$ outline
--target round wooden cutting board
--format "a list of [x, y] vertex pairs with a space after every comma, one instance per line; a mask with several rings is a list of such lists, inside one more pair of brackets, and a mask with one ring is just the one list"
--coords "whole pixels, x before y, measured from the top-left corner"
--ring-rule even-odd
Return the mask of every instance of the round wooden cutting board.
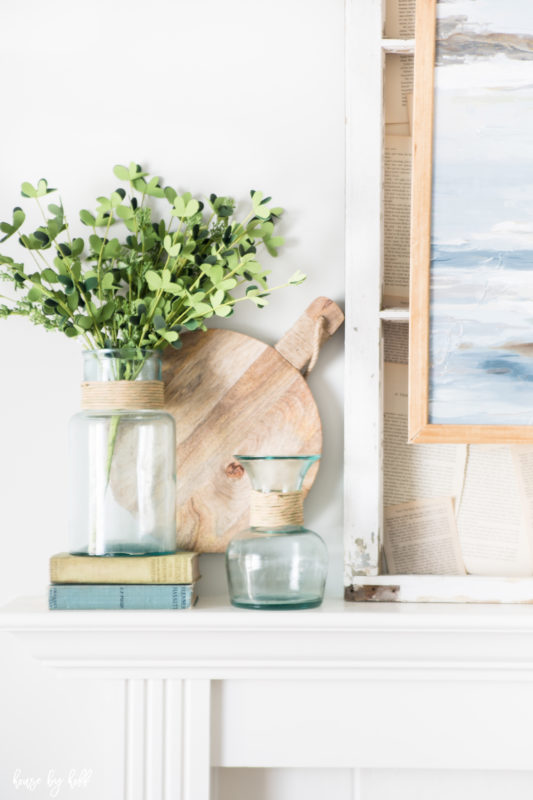
[[[175, 416], [177, 436], [177, 541], [180, 548], [202, 552], [223, 552], [232, 536], [248, 526], [250, 483], [242, 468], [234, 459], [234, 454], [263, 455], [320, 454], [322, 445], [321, 423], [317, 408], [302, 372], [313, 366], [320, 345], [343, 323], [343, 313], [337, 305], [326, 298], [318, 298], [274, 348], [256, 339], [233, 331], [217, 329], [185, 334], [181, 350], [165, 349], [163, 370], [166, 409]], [[316, 475], [318, 463], [309, 472], [304, 484], [304, 491], [308, 491]]]

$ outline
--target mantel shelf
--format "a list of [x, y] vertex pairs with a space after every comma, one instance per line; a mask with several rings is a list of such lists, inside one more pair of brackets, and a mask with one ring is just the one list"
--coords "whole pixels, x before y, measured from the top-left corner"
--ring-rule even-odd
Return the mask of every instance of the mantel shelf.
[[315, 678], [391, 676], [410, 678], [424, 671], [470, 671], [474, 665], [489, 671], [533, 669], [533, 611], [527, 606], [440, 604], [355, 604], [329, 598], [319, 610], [257, 612], [232, 608], [225, 599], [203, 598], [195, 609], [187, 611], [49, 611], [43, 598], [20, 598], [0, 610], [0, 629], [15, 634], [40, 663], [71, 673], [120, 677], [234, 678], [245, 677], [311, 677]]

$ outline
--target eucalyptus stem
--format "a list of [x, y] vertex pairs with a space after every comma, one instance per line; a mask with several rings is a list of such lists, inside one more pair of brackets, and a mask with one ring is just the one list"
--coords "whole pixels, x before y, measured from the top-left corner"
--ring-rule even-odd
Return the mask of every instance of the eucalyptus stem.
[[[18, 232], [26, 260], [29, 254], [37, 271], [27, 270], [24, 264], [0, 253], [0, 278], [13, 283], [19, 299], [0, 307], [0, 316], [25, 315], [36, 324], [82, 340], [92, 348], [127, 348], [141, 350], [181, 345], [181, 335], [185, 330], [204, 329], [209, 318], [229, 316], [237, 302], [247, 299], [259, 307], [266, 305], [268, 271], [257, 260], [258, 245], [264, 245], [271, 256], [276, 256], [283, 240], [275, 231], [283, 209], [270, 207], [270, 198], [252, 189], [249, 211], [239, 220], [233, 198], [212, 194], [204, 202], [171, 187], [164, 188], [159, 177], [149, 175], [136, 163], [114, 166], [114, 176], [127, 185], [128, 195], [122, 187], [98, 197], [95, 211], [80, 210], [80, 222], [90, 230], [86, 240], [72, 233], [61, 201], [46, 208], [43, 199], [54, 191], [43, 178], [35, 184], [22, 183], [22, 197], [37, 201], [43, 224], [31, 233], [19, 233], [27, 215], [19, 206], [14, 207], [11, 221], [0, 223], [4, 241]], [[306, 277], [299, 271], [286, 282], [295, 286]], [[45, 251], [53, 247], [58, 253], [50, 262]], [[121, 228], [118, 236], [110, 238], [111, 225]], [[236, 298], [235, 291], [244, 288], [246, 295]]]
[[100, 301], [102, 299], [101, 276], [101, 270], [102, 258], [106, 243], [106, 241], [113, 218], [112, 214], [110, 212], [109, 215], [108, 220], [101, 246], [98, 258], [97, 268], [98, 290], [98, 296]]

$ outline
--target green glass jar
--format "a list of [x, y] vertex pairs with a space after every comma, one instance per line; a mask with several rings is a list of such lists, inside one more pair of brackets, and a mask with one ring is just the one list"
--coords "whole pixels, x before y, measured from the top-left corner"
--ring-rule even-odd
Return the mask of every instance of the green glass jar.
[[226, 565], [229, 593], [232, 604], [238, 607], [260, 609], [301, 609], [319, 606], [323, 598], [328, 565], [328, 555], [326, 545], [320, 536], [304, 527], [302, 483], [308, 470], [320, 457], [316, 455], [304, 456], [271, 456], [259, 457], [240, 455], [235, 457], [247, 472], [252, 484], [250, 528], [241, 532], [230, 543], [226, 552]]

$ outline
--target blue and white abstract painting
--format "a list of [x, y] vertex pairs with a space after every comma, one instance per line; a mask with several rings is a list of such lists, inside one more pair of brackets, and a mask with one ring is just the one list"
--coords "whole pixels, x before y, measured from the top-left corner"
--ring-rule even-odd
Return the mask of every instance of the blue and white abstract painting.
[[430, 392], [429, 422], [435, 424], [533, 425], [533, 0], [440, 0], [437, 6], [438, 25], [435, 77], [435, 95], [430, 326]]

